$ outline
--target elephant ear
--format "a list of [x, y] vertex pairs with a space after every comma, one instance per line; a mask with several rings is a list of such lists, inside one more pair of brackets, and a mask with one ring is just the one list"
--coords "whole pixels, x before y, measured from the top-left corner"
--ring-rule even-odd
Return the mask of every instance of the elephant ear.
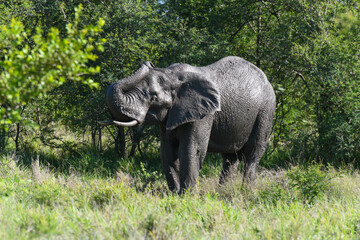
[[175, 97], [173, 107], [169, 110], [167, 123], [165, 128], [168, 130], [172, 130], [181, 125], [189, 122], [193, 122], [197, 120], [201, 119], [208, 115], [214, 114], [216, 111], [220, 111], [220, 94], [216, 84], [209, 80], [201, 76], [194, 74], [190, 74], [182, 82]]

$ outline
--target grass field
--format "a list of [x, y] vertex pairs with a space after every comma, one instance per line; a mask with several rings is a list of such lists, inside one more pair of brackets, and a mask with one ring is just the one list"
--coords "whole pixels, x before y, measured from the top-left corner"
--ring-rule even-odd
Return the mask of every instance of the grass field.
[[260, 169], [256, 182], [251, 186], [244, 186], [241, 181], [241, 176], [236, 176], [224, 186], [217, 185], [220, 164], [207, 164], [202, 171], [197, 190], [193, 192], [179, 196], [168, 191], [162, 174], [140, 164], [137, 171], [123, 169], [111, 174], [100, 174], [74, 171], [65, 173], [52, 171], [34, 161], [32, 166], [22, 164], [18, 159], [9, 155], [0, 158], [0, 239], [221, 239], [360, 239], [360, 176], [358, 172], [349, 170], [337, 170], [319, 165], [309, 165], [309, 167], [272, 170]]

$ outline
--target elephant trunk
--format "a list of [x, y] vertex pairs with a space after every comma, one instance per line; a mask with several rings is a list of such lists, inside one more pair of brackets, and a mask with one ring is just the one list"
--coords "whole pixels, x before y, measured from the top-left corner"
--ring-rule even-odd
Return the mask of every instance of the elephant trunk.
[[130, 125], [134, 124], [133, 120], [136, 120], [138, 124], [142, 122], [146, 114], [148, 108], [145, 93], [141, 89], [136, 87], [149, 73], [149, 68], [152, 66], [150, 62], [146, 62], [132, 75], [128, 77], [118, 81], [109, 86], [107, 90], [106, 97], [106, 102], [112, 116], [113, 116], [114, 120], [109, 121], [105, 123], [107, 123], [124, 126], [124, 125]]
[[121, 89], [125, 92], [137, 85], [138, 82], [148, 75], [150, 67], [151, 68], [152, 68], [152, 64], [149, 62], [145, 62], [145, 63], [141, 65], [141, 66], [135, 73], [128, 77], [120, 80], [117, 83], [121, 85]]

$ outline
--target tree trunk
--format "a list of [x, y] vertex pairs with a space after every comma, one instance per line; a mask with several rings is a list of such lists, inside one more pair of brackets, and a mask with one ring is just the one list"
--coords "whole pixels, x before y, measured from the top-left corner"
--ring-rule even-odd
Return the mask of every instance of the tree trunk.
[[257, 58], [256, 63], [257, 67], [261, 68], [261, 58], [260, 54], [261, 56], [260, 50], [262, 42], [261, 35], [262, 28], [261, 23], [261, 16], [259, 16], [257, 24], [257, 28], [256, 45], [257, 43], [256, 50], [256, 56]]
[[6, 142], [7, 134], [7, 130], [6, 132], [5, 128], [1, 128], [0, 131], [0, 153], [5, 150]]
[[20, 123], [16, 123], [16, 129], [15, 144], [15, 152], [16, 154], [19, 150], [19, 143], [20, 127]]
[[91, 130], [92, 144], [93, 148], [96, 148], [96, 130], [93, 126]]
[[137, 130], [133, 130], [132, 146], [129, 156], [134, 156], [136, 148], [138, 148], [140, 155], [142, 155], [141, 149], [140, 148], [140, 144], [141, 134], [142, 128], [141, 128]]
[[118, 127], [118, 130], [117, 135], [115, 139], [115, 151], [120, 157], [124, 158], [126, 155], [125, 150], [126, 152], [126, 146], [125, 137], [124, 128], [122, 127]]
[[99, 130], [99, 135], [98, 139], [99, 143], [99, 150], [102, 151], [102, 131], [100, 126], [99, 125], [98, 132]]

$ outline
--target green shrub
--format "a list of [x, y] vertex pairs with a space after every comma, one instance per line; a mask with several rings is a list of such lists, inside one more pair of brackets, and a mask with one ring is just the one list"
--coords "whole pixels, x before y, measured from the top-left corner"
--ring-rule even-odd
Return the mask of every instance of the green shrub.
[[339, 172], [331, 171], [331, 167], [324, 168], [323, 164], [316, 164], [305, 167], [295, 167], [285, 174], [289, 180], [289, 186], [290, 190], [297, 195], [306, 203], [312, 204], [315, 199], [320, 197], [324, 195], [325, 191], [329, 189], [331, 184], [332, 179], [339, 176]]

